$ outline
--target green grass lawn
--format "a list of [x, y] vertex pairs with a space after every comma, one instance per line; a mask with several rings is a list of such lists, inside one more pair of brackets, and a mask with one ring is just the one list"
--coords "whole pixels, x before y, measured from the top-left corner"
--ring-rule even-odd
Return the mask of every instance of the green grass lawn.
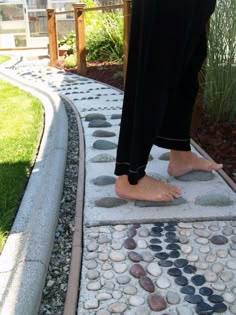
[[8, 57], [10, 56], [0, 55], [0, 56], [0, 64], [12, 58]]
[[29, 177], [31, 169], [34, 163], [38, 148], [39, 143], [42, 133], [44, 122], [42, 106], [38, 99], [14, 86], [6, 82], [0, 81], [0, 254], [3, 247], [15, 217]]

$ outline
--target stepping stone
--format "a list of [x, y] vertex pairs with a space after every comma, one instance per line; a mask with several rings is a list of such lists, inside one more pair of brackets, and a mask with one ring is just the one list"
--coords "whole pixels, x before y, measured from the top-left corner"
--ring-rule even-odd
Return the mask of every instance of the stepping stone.
[[104, 114], [96, 113], [89, 113], [91, 114], [87, 114], [85, 117], [85, 121], [101, 120], [106, 120], [106, 118]]
[[112, 114], [111, 117], [111, 119], [120, 119], [121, 118], [121, 114]]
[[92, 180], [93, 184], [99, 186], [103, 186], [113, 184], [116, 182], [116, 178], [112, 176], [100, 176]]
[[117, 146], [118, 145], [114, 143], [109, 141], [103, 140], [97, 140], [93, 143], [93, 147], [94, 149], [105, 150], [115, 149]]
[[95, 201], [95, 205], [98, 207], [109, 208], [117, 207], [123, 205], [127, 203], [127, 201], [119, 198], [113, 197], [105, 197]]
[[181, 176], [176, 176], [175, 178], [180, 181], [188, 182], [195, 181], [208, 181], [213, 180], [215, 176], [214, 175], [212, 172], [198, 171], [192, 171], [188, 173]]
[[163, 154], [159, 157], [159, 160], [168, 161], [170, 160], [170, 152], [167, 152]]
[[208, 195], [200, 196], [196, 198], [195, 203], [197, 205], [204, 206], [208, 206], [223, 207], [232, 205], [234, 202], [227, 197], [221, 194], [210, 194]]
[[135, 206], [140, 207], [156, 207], [171, 206], [175, 206], [180, 205], [186, 203], [186, 201], [183, 197], [179, 197], [179, 198], [172, 200], [174, 201], [167, 202], [159, 201], [161, 202], [144, 201], [137, 201], [135, 202]]
[[92, 136], [97, 137], [112, 137], [116, 135], [114, 132], [103, 130], [97, 130], [93, 132]]
[[91, 162], [96, 163], [110, 162], [114, 162], [115, 161], [115, 157], [111, 155], [107, 154], [99, 154], [97, 155], [91, 159]]
[[108, 122], [103, 120], [93, 120], [89, 122], [88, 127], [91, 128], [96, 128], [100, 127], [101, 129], [101, 127], [105, 128], [106, 127], [110, 127], [112, 126], [111, 123]]

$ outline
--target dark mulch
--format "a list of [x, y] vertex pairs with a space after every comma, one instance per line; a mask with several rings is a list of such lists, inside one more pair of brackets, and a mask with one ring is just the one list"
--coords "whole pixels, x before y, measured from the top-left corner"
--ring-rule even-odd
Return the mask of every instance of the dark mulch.
[[[192, 139], [214, 160], [219, 163], [224, 163], [224, 170], [232, 180], [236, 181], [236, 117], [232, 123], [214, 123], [209, 120], [207, 116], [203, 112], [201, 127], [196, 130], [192, 133]], [[121, 75], [124, 67], [120, 64], [88, 63], [87, 66], [87, 77], [91, 78], [110, 85], [123, 90], [123, 78]]]

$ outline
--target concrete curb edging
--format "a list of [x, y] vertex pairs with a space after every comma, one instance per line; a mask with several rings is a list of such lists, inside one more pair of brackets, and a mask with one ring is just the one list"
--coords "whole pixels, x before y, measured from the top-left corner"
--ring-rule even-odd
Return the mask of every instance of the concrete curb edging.
[[6, 69], [0, 69], [0, 78], [30, 93], [39, 99], [44, 106], [45, 116], [45, 123], [44, 130], [37, 158], [27, 185], [26, 190], [10, 233], [0, 258], [0, 315], [30, 315], [37, 314], [40, 306], [42, 291], [44, 286], [54, 240], [63, 189], [67, 152], [68, 132], [68, 124], [67, 117], [63, 103], [59, 96], [43, 87], [43, 90], [34, 84], [30, 84], [8, 74]]

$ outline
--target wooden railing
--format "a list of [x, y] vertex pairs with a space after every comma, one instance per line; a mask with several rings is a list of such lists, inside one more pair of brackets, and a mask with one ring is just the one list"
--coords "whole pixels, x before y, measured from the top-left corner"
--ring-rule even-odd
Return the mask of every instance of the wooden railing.
[[130, 30], [131, 6], [131, 0], [123, 0], [123, 4], [85, 8], [85, 5], [81, 3], [77, 4], [73, 4], [73, 11], [56, 12], [55, 9], [47, 9], [48, 23], [49, 50], [50, 60], [50, 66], [56, 66], [58, 59], [58, 52], [57, 29], [56, 16], [60, 14], [74, 13], [75, 27], [76, 43], [77, 65], [77, 73], [82, 75], [86, 75], [87, 68], [86, 65], [86, 56], [85, 33], [85, 25], [84, 21], [85, 13], [91, 11], [96, 11], [100, 10], [104, 11], [108, 11], [116, 9], [123, 9], [124, 23], [124, 50], [123, 63], [124, 81], [126, 76], [126, 72], [128, 55], [128, 46]]

